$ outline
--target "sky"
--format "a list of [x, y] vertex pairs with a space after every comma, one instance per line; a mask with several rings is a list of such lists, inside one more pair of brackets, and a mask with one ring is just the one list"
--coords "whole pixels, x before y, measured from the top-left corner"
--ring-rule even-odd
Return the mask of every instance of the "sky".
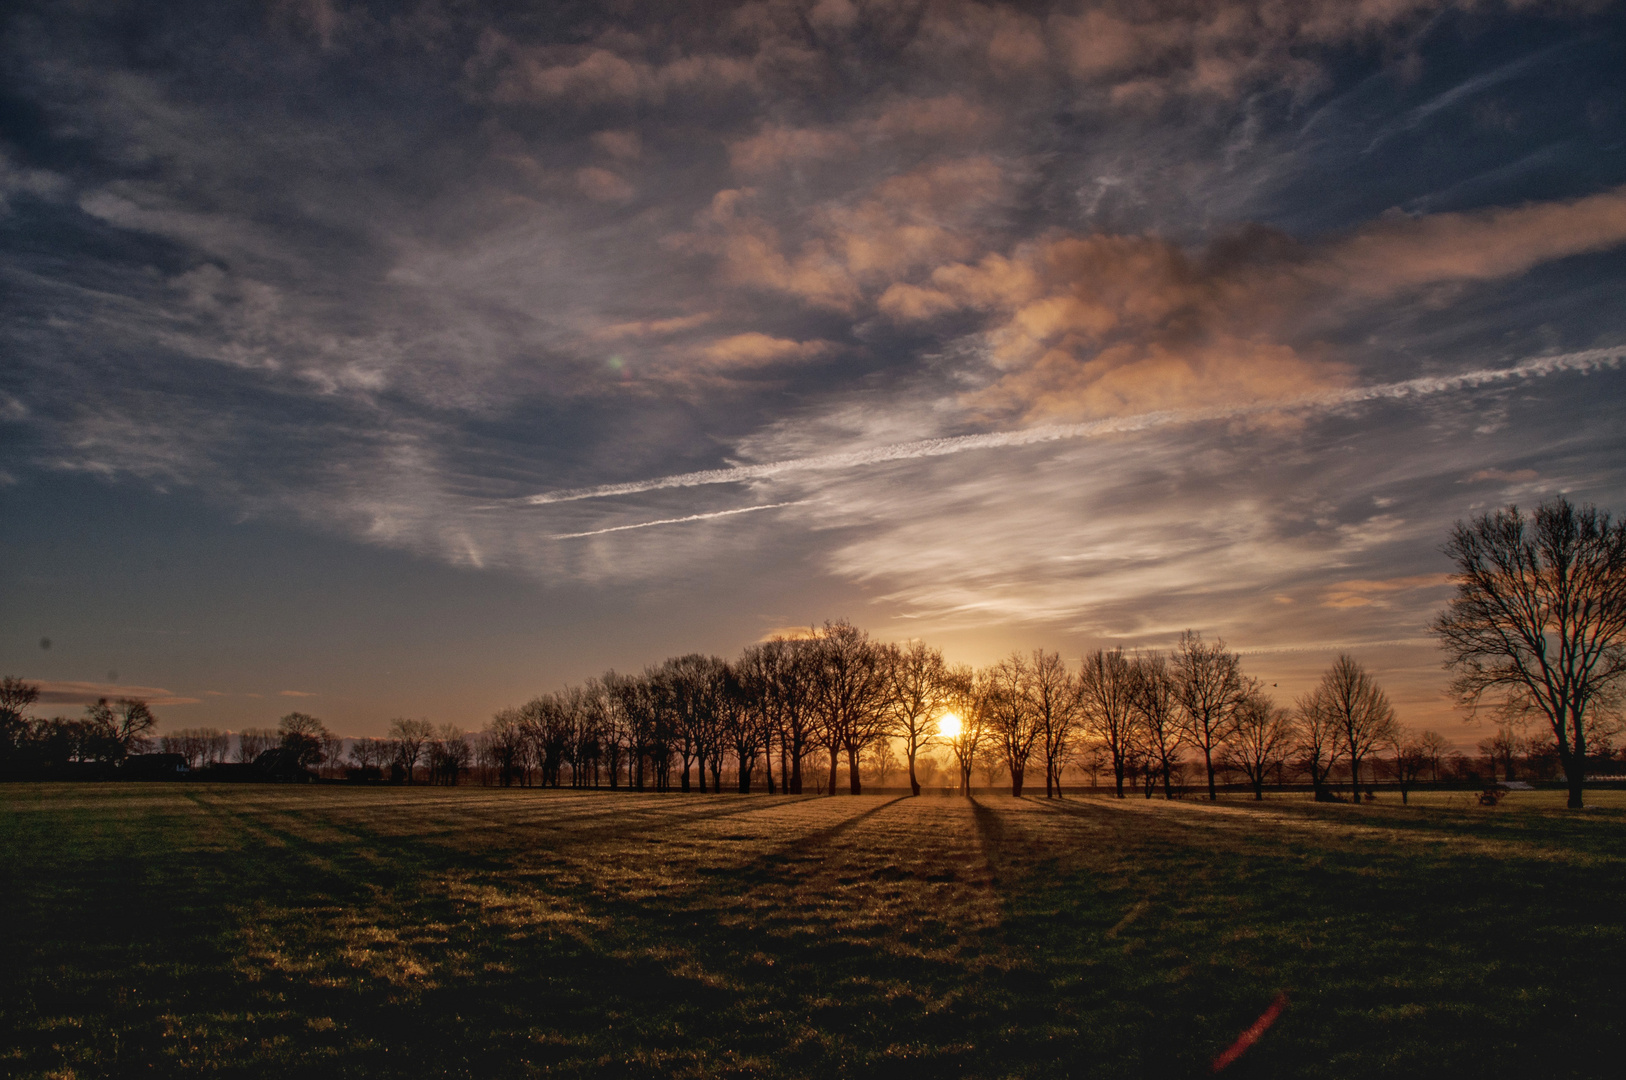
[[1470, 746], [1485, 730], [1453, 710], [1429, 624], [1451, 593], [1442, 545], [1455, 521], [1556, 496], [1626, 510], [1626, 23], [1621, 4], [1406, 0], [1170, 0], [1036, 4], [959, 2], [534, 3], [135, 3], [14, 0], [0, 29], [0, 671], [38, 682], [65, 715], [99, 694], [147, 696], [166, 729], [263, 725], [296, 708], [349, 735], [379, 735], [396, 715], [481, 727], [495, 710], [586, 677], [696, 651], [728, 656], [773, 632], [845, 617], [884, 639], [926, 638], [957, 662], [990, 663], [1014, 649], [1168, 648], [1187, 628], [1224, 641], [1286, 706], [1345, 650], [1376, 674], [1406, 723]]

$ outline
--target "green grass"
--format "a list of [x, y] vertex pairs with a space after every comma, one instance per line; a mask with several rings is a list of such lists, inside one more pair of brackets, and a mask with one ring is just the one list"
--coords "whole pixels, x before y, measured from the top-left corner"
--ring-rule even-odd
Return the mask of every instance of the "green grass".
[[1491, 810], [1448, 795], [1360, 806], [1316, 805], [1301, 797], [1205, 804], [1086, 799], [698, 796], [526, 791], [17, 784], [0, 788], [0, 1074], [15, 1076], [204, 1075], [307, 1076], [1196, 1076], [1283, 991], [1290, 1002], [1281, 1018], [1226, 1076], [1617, 1075], [1626, 1056], [1626, 793], [1599, 793], [1584, 813], [1564, 812], [1561, 793], [1516, 793]]

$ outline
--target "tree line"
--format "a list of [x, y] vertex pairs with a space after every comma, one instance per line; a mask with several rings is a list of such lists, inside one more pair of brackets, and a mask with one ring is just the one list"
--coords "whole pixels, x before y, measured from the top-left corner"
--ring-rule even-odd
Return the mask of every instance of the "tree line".
[[[630, 675], [614, 671], [498, 712], [480, 733], [398, 717], [384, 739], [340, 739], [308, 713], [289, 713], [275, 729], [251, 729], [236, 736], [236, 765], [284, 779], [315, 766], [341, 767], [354, 779], [436, 782], [455, 783], [472, 768], [497, 784], [721, 792], [726, 782], [740, 792], [834, 791], [844, 770], [851, 793], [862, 793], [865, 773], [885, 775], [898, 750], [914, 795], [939, 762], [927, 752], [945, 750], [960, 791], [969, 794], [974, 768], [994, 766], [1020, 797], [1040, 771], [1047, 796], [1059, 795], [1064, 771], [1107, 772], [1118, 798], [1131, 789], [1172, 798], [1192, 768], [1213, 800], [1224, 775], [1242, 775], [1258, 799], [1273, 775], [1281, 785], [1290, 771], [1327, 799], [1337, 776], [1356, 798], [1378, 768], [1405, 793], [1426, 771], [1437, 779], [1448, 746], [1439, 733], [1404, 730], [1383, 690], [1352, 655], [1340, 655], [1309, 693], [1283, 708], [1225, 645], [1188, 630], [1170, 651], [1095, 650], [1072, 666], [1052, 652], [1016, 653], [984, 669], [952, 664], [924, 642], [885, 643], [841, 619], [798, 637], [778, 637], [750, 646], [735, 660], [690, 653]], [[1526, 516], [1513, 506], [1456, 526], [1444, 550], [1456, 565], [1457, 595], [1434, 623], [1460, 705], [1495, 707], [1499, 732], [1481, 750], [1510, 771], [1521, 749], [1527, 762], [1556, 758], [1578, 807], [1585, 771], [1612, 762], [1626, 672], [1626, 525], [1560, 497]], [[30, 717], [38, 689], [10, 677], [0, 682], [0, 776], [52, 775], [83, 765], [114, 766], [147, 749], [156, 720], [144, 701], [100, 699], [80, 719]], [[161, 736], [160, 753], [224, 775], [229, 735], [202, 727]], [[1546, 731], [1533, 739], [1516, 733], [1544, 719]]]

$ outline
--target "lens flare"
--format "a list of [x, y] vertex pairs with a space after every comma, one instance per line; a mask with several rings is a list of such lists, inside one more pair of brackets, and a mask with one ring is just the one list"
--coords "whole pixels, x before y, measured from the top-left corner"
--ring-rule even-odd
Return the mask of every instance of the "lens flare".
[[939, 719], [937, 723], [938, 734], [945, 738], [953, 739], [959, 735], [962, 729], [961, 719], [955, 713], [945, 713]]

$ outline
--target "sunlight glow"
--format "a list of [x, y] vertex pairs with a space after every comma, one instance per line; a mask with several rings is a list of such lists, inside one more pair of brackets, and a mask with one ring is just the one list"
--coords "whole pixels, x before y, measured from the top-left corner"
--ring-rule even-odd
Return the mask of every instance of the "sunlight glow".
[[938, 734], [944, 738], [953, 739], [961, 733], [962, 727], [961, 719], [955, 713], [944, 713], [937, 722]]

